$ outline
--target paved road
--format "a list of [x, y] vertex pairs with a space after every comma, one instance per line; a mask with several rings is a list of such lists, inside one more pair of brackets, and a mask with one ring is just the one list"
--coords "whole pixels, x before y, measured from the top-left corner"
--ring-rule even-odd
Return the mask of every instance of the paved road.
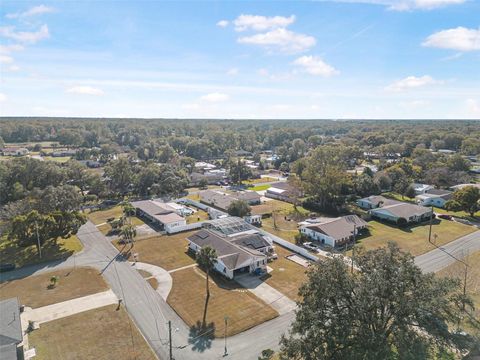
[[425, 272], [436, 272], [455, 262], [455, 259], [448, 255], [445, 251], [453, 255], [458, 258], [462, 258], [476, 251], [480, 250], [480, 230], [462, 237], [441, 247], [444, 251], [436, 249], [415, 258], [415, 263]]
[[[224, 343], [222, 338], [210, 342], [190, 336], [190, 330], [183, 321], [166, 302], [141, 276], [130, 263], [124, 260], [101, 232], [90, 221], [80, 229], [78, 236], [84, 246], [82, 253], [63, 261], [28, 267], [2, 274], [1, 280], [6, 280], [72, 266], [92, 266], [99, 270], [117, 297], [122, 299], [127, 311], [158, 356], [162, 360], [168, 359], [168, 337], [167, 320], [172, 321], [173, 337], [173, 355], [176, 360], [199, 359], [223, 359]], [[286, 332], [294, 317], [294, 313], [290, 312], [235, 336], [228, 338], [228, 358], [237, 360], [250, 359], [256, 359], [263, 349], [269, 348], [277, 349], [279, 340], [282, 334]], [[429, 253], [418, 257], [415, 262], [425, 271], [436, 271], [450, 264], [453, 260], [439, 250], [434, 250]], [[472, 252], [480, 249], [480, 230], [444, 246], [446, 250], [460, 256], [462, 247]], [[216, 331], [221, 333], [224, 328], [219, 326]]]

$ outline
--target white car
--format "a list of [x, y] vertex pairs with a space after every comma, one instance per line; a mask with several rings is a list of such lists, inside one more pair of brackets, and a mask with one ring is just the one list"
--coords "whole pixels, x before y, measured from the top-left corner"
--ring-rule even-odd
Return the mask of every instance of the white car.
[[311, 242], [305, 242], [304, 244], [303, 242], [303, 247], [305, 247], [305, 248], [310, 250], [315, 251], [317, 250], [317, 246], [315, 245]]

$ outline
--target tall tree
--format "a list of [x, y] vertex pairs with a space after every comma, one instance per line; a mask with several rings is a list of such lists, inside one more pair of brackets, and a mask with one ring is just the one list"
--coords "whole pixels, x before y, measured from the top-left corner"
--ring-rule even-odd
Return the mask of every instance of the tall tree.
[[227, 210], [229, 215], [243, 218], [245, 216], [249, 215], [251, 211], [251, 209], [247, 202], [243, 200], [235, 200], [230, 203], [230, 204]]
[[340, 259], [327, 260], [312, 267], [308, 274], [308, 279], [299, 292], [302, 297], [289, 336], [284, 336], [281, 341], [282, 350], [288, 359], [316, 360], [325, 359], [417, 359], [435, 358], [434, 352], [453, 349], [467, 350], [472, 345], [469, 338], [452, 329], [448, 324], [458, 324], [462, 316], [461, 303], [472, 305], [471, 299], [465, 298], [460, 294], [458, 281], [446, 278], [438, 278], [433, 274], [424, 274], [415, 264], [412, 255], [401, 252], [397, 246], [391, 243], [388, 247], [365, 252], [361, 251], [355, 260], [360, 271], [352, 273], [346, 264]]
[[452, 199], [446, 203], [446, 207], [448, 210], [459, 211], [463, 210], [469, 213], [473, 217], [476, 211], [480, 210], [480, 189], [476, 187], [472, 186], [467, 186], [463, 188], [454, 192]]
[[210, 299], [209, 282], [209, 276], [211, 271], [213, 271], [215, 266], [217, 262], [217, 255], [216, 250], [209, 246], [205, 246], [199, 250], [196, 256], [196, 261], [200, 268], [202, 268], [206, 273], [206, 297], [203, 318], [202, 323], [202, 327], [205, 327], [206, 323], [206, 319], [209, 297]]
[[109, 165], [105, 167], [105, 174], [109, 179], [109, 184], [112, 191], [123, 194], [127, 192], [129, 185], [133, 183], [134, 179], [134, 173], [128, 159], [124, 158], [120, 158], [109, 163]]

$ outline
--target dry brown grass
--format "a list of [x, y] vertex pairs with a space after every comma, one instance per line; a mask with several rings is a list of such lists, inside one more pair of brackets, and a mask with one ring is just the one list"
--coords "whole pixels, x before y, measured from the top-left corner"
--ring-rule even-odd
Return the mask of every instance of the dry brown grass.
[[[123, 215], [123, 211], [122, 206], [118, 205], [104, 210], [94, 211], [88, 214], [88, 218], [96, 225], [106, 223], [108, 219], [113, 218], [118, 218]], [[132, 225], [141, 225], [145, 223], [140, 219], [133, 215], [131, 218]]]
[[151, 286], [155, 291], [157, 289], [159, 284], [158, 283], [157, 279], [152, 277], [148, 279], [147, 280], [147, 281]]
[[[68, 300], [104, 291], [109, 288], [98, 271], [92, 268], [71, 268], [62, 270], [50, 272], [39, 275], [31, 276], [21, 279], [4, 282], [0, 284], [0, 299], [4, 299], [14, 297], [18, 297], [20, 303], [33, 308], [36, 308]], [[59, 280], [55, 288], [49, 288], [51, 276], [58, 276]]]
[[[469, 266], [467, 274], [467, 292], [473, 299], [475, 306], [475, 310], [473, 314], [474, 318], [480, 319], [480, 250], [471, 254], [464, 259]], [[436, 274], [439, 276], [457, 278], [463, 285], [464, 277], [464, 273], [465, 269], [464, 265], [458, 262], [454, 262], [454, 263], [443, 269]], [[477, 336], [480, 336], [480, 330], [475, 329]]]
[[[210, 297], [207, 314], [207, 324], [213, 323], [217, 335], [222, 337], [224, 330], [224, 316], [228, 316], [227, 336], [230, 336], [241, 332], [278, 316], [275, 310], [251, 293], [233, 281], [226, 280], [217, 275], [210, 283]], [[190, 268], [172, 273], [173, 286], [167, 301], [189, 326], [193, 326], [202, 321], [206, 295], [205, 282], [205, 274], [199, 268]]]
[[149, 272], [144, 270], [138, 269], [137, 270], [143, 278], [148, 278], [152, 276], [153, 275]]
[[198, 210], [198, 211], [191, 215], [186, 217], [186, 221], [188, 225], [189, 224], [207, 220], [209, 220], [209, 216], [207, 212], [202, 210]]
[[[184, 232], [172, 235], [156, 235], [152, 237], [137, 240], [132, 251], [134, 253], [138, 253], [138, 261], [159, 266], [167, 270], [171, 270], [188, 265], [192, 264], [196, 261], [187, 254], [187, 237], [196, 232], [197, 231], [192, 231], [188, 232]], [[122, 250], [124, 246], [115, 240], [112, 243], [120, 250]]]
[[291, 299], [296, 301], [300, 300], [298, 293], [300, 286], [306, 281], [307, 277], [306, 271], [307, 269], [292, 261], [287, 259], [286, 256], [293, 254], [291, 251], [276, 244], [275, 251], [279, 258], [268, 264], [273, 270], [269, 275], [264, 276], [265, 282]]
[[66, 359], [94, 360], [98, 359], [107, 360], [153, 360], [157, 358], [123, 308], [116, 312], [117, 305], [108, 306], [84, 312], [61, 319], [42, 324], [40, 329], [34, 331], [29, 334], [29, 342], [31, 346], [35, 347], [37, 355], [35, 359], [41, 360]]

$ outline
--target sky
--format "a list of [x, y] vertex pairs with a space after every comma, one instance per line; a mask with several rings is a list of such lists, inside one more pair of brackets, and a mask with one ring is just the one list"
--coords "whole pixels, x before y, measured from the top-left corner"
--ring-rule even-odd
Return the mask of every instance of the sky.
[[480, 119], [480, 0], [397, 0], [267, 1], [114, 1], [1, 1], [0, 6], [0, 116], [53, 116], [179, 118], [380, 119]]

